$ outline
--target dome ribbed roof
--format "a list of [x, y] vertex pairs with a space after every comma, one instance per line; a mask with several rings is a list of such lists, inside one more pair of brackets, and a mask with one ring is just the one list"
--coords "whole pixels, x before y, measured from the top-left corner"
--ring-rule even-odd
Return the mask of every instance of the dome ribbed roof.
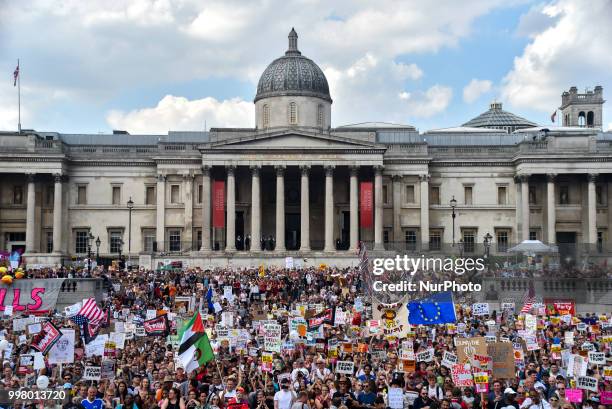
[[462, 125], [464, 127], [491, 128], [506, 127], [512, 127], [516, 129], [538, 126], [535, 123], [509, 112], [503, 110], [501, 102], [492, 102], [489, 110], [470, 120]]
[[278, 96], [311, 96], [320, 98], [332, 102], [326, 77], [318, 65], [311, 60], [301, 55], [297, 47], [297, 34], [293, 28], [289, 34], [289, 47], [284, 56], [273, 61], [265, 70], [261, 76], [258, 84], [255, 102], [263, 98]]

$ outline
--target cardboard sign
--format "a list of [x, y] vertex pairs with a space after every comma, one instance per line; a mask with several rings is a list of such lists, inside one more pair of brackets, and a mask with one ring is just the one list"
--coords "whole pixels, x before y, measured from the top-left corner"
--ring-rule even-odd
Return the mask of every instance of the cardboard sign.
[[565, 393], [567, 401], [574, 403], [581, 403], [582, 401], [583, 395], [583, 391], [580, 389], [566, 389]]
[[354, 362], [352, 361], [338, 361], [336, 364], [336, 368], [335, 372], [341, 374], [343, 374], [352, 375], [354, 371]]
[[487, 345], [485, 339], [482, 337], [474, 337], [470, 338], [455, 338], [455, 343], [457, 350], [457, 354], [459, 359], [459, 363], [471, 363], [475, 354], [483, 356], [487, 354]]
[[448, 351], [444, 351], [443, 358], [441, 362], [441, 365], [446, 367], [450, 369], [452, 369], [452, 367], [458, 363], [458, 356]]
[[511, 379], [515, 377], [515, 362], [514, 351], [512, 344], [504, 342], [498, 342], [487, 345], [488, 354], [491, 358], [492, 362], [492, 373], [494, 378]]
[[101, 379], [101, 367], [99, 366], [85, 366], [83, 374], [83, 379], [86, 380], [90, 380], [97, 381]]
[[473, 384], [472, 374], [468, 366], [461, 364], [456, 364], [451, 370], [452, 379], [455, 386], [462, 387], [471, 387]]
[[588, 360], [590, 364], [597, 365], [604, 365], [606, 364], [606, 360], [605, 353], [601, 352], [588, 351]]
[[472, 306], [472, 314], [475, 316], [479, 316], [488, 315], [490, 314], [489, 305], [488, 303], [474, 303]]
[[[398, 366], [398, 370], [401, 372], [408, 373], [412, 373], [416, 371], [416, 360], [400, 360]], [[384, 354], [384, 351], [377, 351], [379, 352], [383, 354]]]
[[597, 379], [593, 377], [583, 376], [579, 376], [577, 379], [577, 388], [582, 389], [589, 390], [594, 392], [598, 392], [597, 385]]

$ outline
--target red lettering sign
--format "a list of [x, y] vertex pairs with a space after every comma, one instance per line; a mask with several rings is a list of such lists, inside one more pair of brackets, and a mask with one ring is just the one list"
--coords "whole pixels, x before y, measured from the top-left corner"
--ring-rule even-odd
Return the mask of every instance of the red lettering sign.
[[225, 227], [225, 181], [221, 180], [215, 180], [213, 183], [213, 228], [221, 228]]
[[[21, 289], [17, 288], [12, 289], [13, 295], [13, 299], [12, 304], [14, 312], [19, 312], [26, 311], [28, 312], [45, 313], [49, 310], [39, 310], [43, 303], [42, 297], [45, 292], [45, 288], [33, 288], [30, 293], [30, 300], [22, 300]], [[5, 310], [5, 301], [8, 289], [6, 288], [0, 288], [0, 312]]]
[[364, 228], [373, 228], [373, 182], [361, 182], [360, 191], [360, 226]]

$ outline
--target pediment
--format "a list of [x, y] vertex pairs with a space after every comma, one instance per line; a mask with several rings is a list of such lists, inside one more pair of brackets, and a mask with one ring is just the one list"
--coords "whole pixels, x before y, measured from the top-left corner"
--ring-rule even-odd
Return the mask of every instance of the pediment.
[[287, 132], [280, 134], [266, 134], [220, 141], [211, 145], [211, 149], [254, 149], [260, 150], [270, 149], [299, 150], [322, 149], [372, 149], [381, 148], [377, 144], [353, 139], [323, 134], [312, 134], [296, 132]]

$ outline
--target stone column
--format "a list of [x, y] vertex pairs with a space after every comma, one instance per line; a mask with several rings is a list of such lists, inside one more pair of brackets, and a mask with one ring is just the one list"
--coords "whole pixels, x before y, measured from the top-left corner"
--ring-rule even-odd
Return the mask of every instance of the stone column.
[[188, 244], [190, 250], [196, 250], [193, 247], [193, 186], [194, 174], [183, 174], [184, 200], [184, 242]]
[[358, 184], [358, 178], [359, 166], [351, 166], [350, 169], [350, 244], [349, 251], [355, 252], [358, 250], [359, 232], [359, 222], [358, 211], [359, 207]]
[[225, 251], [229, 251], [231, 252], [236, 250], [235, 225], [235, 174], [236, 166], [226, 166], [227, 176], [227, 201], [226, 210], [227, 214], [226, 235], [226, 244]]
[[260, 172], [261, 166], [256, 165], [251, 167], [252, 177], [252, 188], [251, 211], [251, 252], [261, 250], [261, 212], [260, 189]]
[[36, 228], [35, 217], [36, 213], [35, 204], [35, 174], [26, 174], [27, 180], [27, 200], [26, 223], [26, 252], [30, 253], [34, 253], [38, 252], [38, 248], [36, 240], [36, 234], [35, 232]]
[[325, 169], [325, 238], [324, 252], [331, 252], [335, 250], [334, 237], [334, 212], [333, 189], [333, 176], [334, 166], [326, 166]]
[[62, 253], [62, 231], [63, 227], [62, 225], [63, 203], [63, 197], [62, 174], [55, 174], [54, 177], [55, 184], [54, 185], [54, 197], [53, 220], [53, 253]]
[[301, 174], [301, 228], [300, 237], [301, 241], [300, 248], [300, 252], [310, 252], [310, 237], [309, 233], [310, 227], [309, 204], [309, 176], [310, 166], [306, 165], [300, 166]]
[[402, 176], [397, 174], [392, 176], [393, 205], [393, 236], [394, 246], [399, 246], [402, 241], [401, 218], [401, 184]]
[[556, 242], [556, 214], [555, 191], [555, 174], [547, 174], [547, 237], [549, 245], [554, 245]]
[[202, 183], [202, 242], [200, 251], [206, 252], [211, 250], [211, 200], [211, 191], [210, 166], [202, 166], [202, 176], [203, 174]]
[[420, 210], [421, 214], [420, 219], [420, 225], [421, 247], [423, 251], [428, 251], [429, 249], [430, 234], [429, 229], [429, 185], [430, 175], [420, 175]]
[[382, 185], [383, 186], [382, 174], [383, 166], [375, 166], [374, 169], [375, 173], [374, 182], [375, 215], [374, 250], [384, 250], [383, 233], [383, 199], [382, 195], [383, 191]]
[[160, 174], [157, 178], [157, 195], [156, 218], [156, 233], [157, 251], [162, 253], [165, 249], [165, 206], [166, 184], [166, 180], [167, 176]]
[[522, 201], [520, 177], [517, 175], [514, 176], [515, 192], [515, 218], [513, 239], [515, 243], [520, 243], [522, 235], [522, 212], [521, 214]]
[[588, 242], [589, 250], [595, 250], [597, 241], [596, 211], [596, 189], [595, 184], [598, 174], [588, 174], [588, 201], [587, 199], [588, 206]]
[[285, 252], [285, 197], [284, 178], [285, 166], [276, 166], [276, 225], [275, 252]]
[[522, 229], [522, 234], [521, 241], [527, 240], [529, 239], [530, 223], [530, 218], [529, 195], [529, 175], [520, 175], [521, 187], [521, 207]]

